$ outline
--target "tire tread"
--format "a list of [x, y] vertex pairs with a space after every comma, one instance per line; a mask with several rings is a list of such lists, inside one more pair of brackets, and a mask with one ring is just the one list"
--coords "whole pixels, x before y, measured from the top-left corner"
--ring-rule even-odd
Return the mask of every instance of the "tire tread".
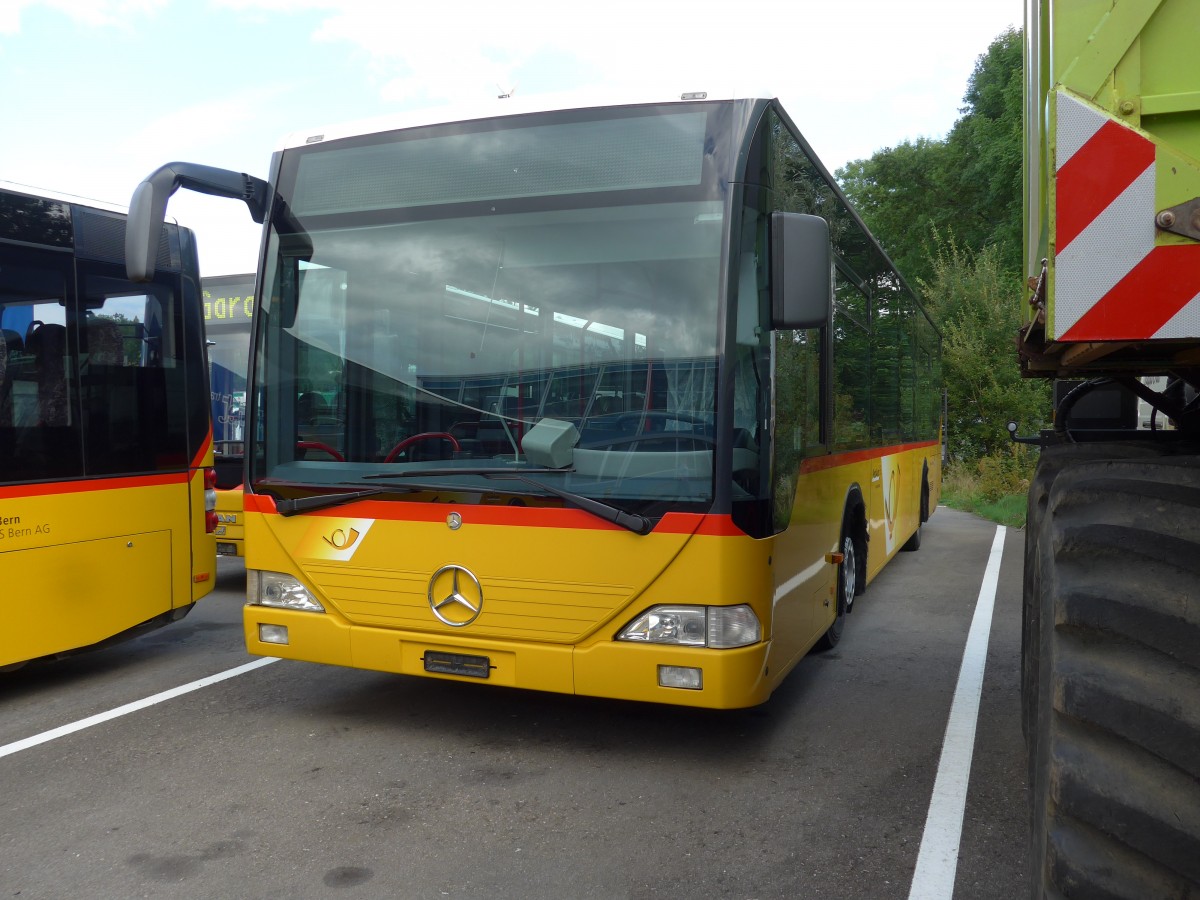
[[1038, 535], [1028, 544], [1038, 556], [1026, 573], [1026, 589], [1039, 597], [1033, 626], [1042, 659], [1027, 660], [1026, 695], [1032, 690], [1028, 669], [1031, 662], [1037, 687], [1033, 716], [1025, 718], [1031, 745], [1033, 851], [1035, 896], [1094, 897], [1200, 897], [1200, 603], [1195, 602], [1200, 576], [1200, 465], [1192, 458], [1134, 458], [1067, 461], [1040, 485]]

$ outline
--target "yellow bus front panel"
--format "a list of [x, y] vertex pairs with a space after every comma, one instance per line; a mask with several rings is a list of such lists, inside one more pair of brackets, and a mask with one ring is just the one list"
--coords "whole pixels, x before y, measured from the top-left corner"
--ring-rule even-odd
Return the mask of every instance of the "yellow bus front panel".
[[[667, 516], [653, 534], [641, 536], [606, 526], [574, 510], [533, 511], [546, 524], [530, 526], [503, 523], [504, 514], [478, 507], [451, 508], [429, 504], [361, 503], [351, 510], [419, 512], [427, 521], [356, 517], [343, 510], [292, 519], [248, 509], [248, 569], [295, 573], [320, 600], [324, 614], [248, 605], [245, 611], [245, 636], [250, 652], [401, 673], [470, 680], [473, 676], [431, 672], [425, 658], [430, 652], [487, 658], [489, 684], [710, 707], [737, 707], [764, 701], [781, 674], [766, 670], [772, 610], [771, 540], [756, 541], [736, 531], [725, 517]], [[747, 647], [720, 649], [615, 640], [618, 632], [639, 614], [654, 606], [733, 606], [749, 604], [762, 624], [762, 639]], [[459, 628], [439, 621], [431, 606], [441, 597], [429, 586], [437, 570], [456, 565], [477, 578], [485, 600], [477, 620]], [[659, 686], [662, 665], [699, 670], [697, 689]], [[287, 645], [261, 641], [263, 625], [287, 627]], [[466, 522], [455, 532], [442, 519], [453, 510]], [[284, 547], [299, 547], [294, 563]]]
[[[737, 708], [761, 703], [829, 628], [838, 614], [837, 559], [843, 515], [850, 493], [860, 488], [871, 529], [867, 576], [872, 579], [919, 524], [921, 472], [936, 458], [936, 444], [858, 455], [801, 473], [791, 525], [776, 537], [758, 540], [746, 536], [725, 516], [667, 515], [649, 536], [634, 535], [573, 510], [502, 508], [456, 504], [365, 501], [308, 515], [281, 517], [267, 497], [246, 495], [247, 574], [263, 571], [293, 575], [325, 607], [322, 613], [247, 604], [244, 619], [247, 648], [253, 653], [392, 672], [558, 692], [718, 708]], [[761, 638], [752, 645], [726, 649], [617, 640], [619, 631], [642, 612], [657, 606], [728, 607], [750, 605], [761, 624]], [[446, 591], [433, 585], [442, 569], [461, 568], [463, 580], [477, 579], [484, 603], [476, 619], [446, 625], [432, 609]], [[485, 659], [487, 670], [465, 675], [431, 670], [425, 659], [429, 655]], [[894, 493], [879, 512], [870, 499], [871, 476], [887, 466]], [[695, 689], [660, 684], [661, 667], [697, 672]]]

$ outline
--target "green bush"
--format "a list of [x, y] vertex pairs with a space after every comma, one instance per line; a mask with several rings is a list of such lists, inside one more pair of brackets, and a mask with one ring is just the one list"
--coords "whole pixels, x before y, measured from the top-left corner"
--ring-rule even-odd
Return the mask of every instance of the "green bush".
[[969, 512], [1010, 527], [1023, 527], [1025, 518], [1026, 495], [1037, 460], [1037, 454], [1024, 445], [1014, 445], [996, 454], [982, 457], [972, 463], [960, 462], [949, 464], [943, 480], [942, 499], [947, 506]]

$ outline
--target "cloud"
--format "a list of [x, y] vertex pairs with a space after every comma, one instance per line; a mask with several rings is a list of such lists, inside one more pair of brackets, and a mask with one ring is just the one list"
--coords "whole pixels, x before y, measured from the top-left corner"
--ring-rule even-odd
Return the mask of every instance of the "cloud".
[[193, 153], [198, 155], [219, 142], [219, 136], [246, 124], [254, 122], [260, 114], [262, 106], [275, 92], [267, 87], [239, 92], [236, 96], [213, 99], [174, 110], [147, 123], [135, 132], [126, 134], [112, 150], [124, 157], [148, 156], [162, 160], [167, 153], [174, 158], [181, 153]]
[[28, 0], [8, 0], [8, 2], [0, 5], [0, 35], [14, 35], [20, 32], [20, 20], [21, 10], [28, 4]]
[[124, 26], [142, 16], [151, 14], [166, 7], [169, 0], [5, 0], [0, 6], [0, 34], [16, 34], [20, 32], [21, 11], [40, 7], [60, 12], [78, 24], [91, 27]]
[[374, 0], [216, 0], [223, 5], [246, 12], [300, 10], [313, 19], [312, 41], [346, 47], [360, 59], [385, 104], [406, 106], [479, 101], [516, 85], [518, 94], [561, 92], [595, 87], [620, 91], [635, 87], [668, 95], [684, 90], [778, 95], [790, 105], [837, 117], [852, 128], [867, 108], [888, 119], [891, 94], [903, 90], [912, 123], [911, 136], [945, 133], [954, 121], [973, 61], [1004, 28], [1017, 23], [1013, 0], [975, 0], [970, 17], [962, 14], [961, 0], [842, 0], [819, 4], [785, 0], [743, 0], [739, 4], [702, 0], [685, 3], [657, 3], [646, 0], [608, 0], [603, 5], [567, 4], [545, 0], [460, 0], [451, 5], [405, 0], [385, 4]]

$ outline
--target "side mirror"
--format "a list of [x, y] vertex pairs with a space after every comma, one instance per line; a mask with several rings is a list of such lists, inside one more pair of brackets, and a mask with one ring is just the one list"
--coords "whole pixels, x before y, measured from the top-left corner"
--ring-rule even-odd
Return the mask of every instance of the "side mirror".
[[771, 216], [771, 277], [772, 329], [803, 329], [829, 326], [832, 316], [832, 252], [827, 220], [816, 216], [776, 211]]
[[279, 276], [280, 280], [279, 293], [281, 322], [282, 328], [289, 329], [294, 327], [297, 316], [302, 279], [302, 273], [299, 265], [301, 260], [297, 257], [284, 255], [281, 259]]
[[142, 283], [153, 279], [156, 266], [158, 246], [169, 198], [180, 186], [211, 195], [244, 200], [255, 222], [263, 224], [269, 187], [267, 182], [249, 175], [185, 162], [174, 162], [160, 167], [137, 186], [131, 199], [126, 227], [125, 243], [127, 276], [132, 281]]
[[139, 184], [132, 195], [127, 222], [125, 251], [127, 275], [130, 280], [140, 284], [153, 280], [156, 266], [159, 241], [163, 226], [168, 199], [179, 185], [161, 173], [165, 170], [161, 169]]

